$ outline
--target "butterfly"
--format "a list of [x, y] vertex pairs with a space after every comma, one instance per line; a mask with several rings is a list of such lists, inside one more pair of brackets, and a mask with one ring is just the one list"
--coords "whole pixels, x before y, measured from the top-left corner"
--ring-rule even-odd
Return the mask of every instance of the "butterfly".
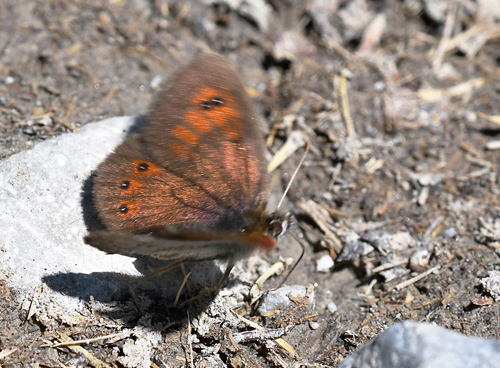
[[145, 120], [145, 125], [140, 132], [130, 135], [98, 168], [94, 178], [93, 195], [98, 215], [107, 230], [90, 232], [83, 240], [88, 244], [110, 254], [143, 255], [180, 263], [194, 261], [222, 260], [228, 264], [223, 278], [228, 276], [235, 262], [247, 257], [256, 249], [270, 250], [275, 248], [278, 237], [286, 231], [290, 218], [290, 214], [280, 215], [266, 212], [269, 189], [263, 125], [254, 110], [235, 69], [228, 61], [217, 55], [207, 55], [195, 60], [172, 79], [168, 87], [158, 95]]

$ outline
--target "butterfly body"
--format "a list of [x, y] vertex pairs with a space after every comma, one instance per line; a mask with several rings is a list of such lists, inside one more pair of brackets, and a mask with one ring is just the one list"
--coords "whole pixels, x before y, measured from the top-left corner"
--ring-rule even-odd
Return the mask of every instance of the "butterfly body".
[[94, 201], [100, 218], [108, 230], [92, 232], [85, 238], [85, 242], [106, 252], [130, 255], [146, 255], [164, 259], [193, 261], [219, 259], [231, 262], [247, 257], [255, 248], [271, 249], [275, 246], [277, 236], [285, 230], [288, 217], [265, 214], [268, 195], [268, 187], [263, 130], [235, 70], [221, 57], [211, 55], [196, 60], [172, 80], [169, 87], [159, 95], [146, 119], [145, 127], [140, 132], [128, 137], [98, 168], [93, 187]]

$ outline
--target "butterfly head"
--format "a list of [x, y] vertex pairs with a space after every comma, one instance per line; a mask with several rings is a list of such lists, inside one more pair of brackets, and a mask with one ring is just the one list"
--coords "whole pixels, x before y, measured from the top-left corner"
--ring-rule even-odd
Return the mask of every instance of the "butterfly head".
[[254, 245], [267, 250], [274, 248], [276, 242], [288, 229], [292, 220], [292, 216], [290, 213], [284, 214], [277, 214], [273, 213], [268, 215], [262, 216], [260, 221], [248, 222], [253, 225], [244, 225], [240, 227], [239, 232], [240, 235], [247, 239], [253, 239], [255, 240], [250, 242]]
[[267, 220], [268, 224], [267, 225], [267, 231], [268, 235], [273, 236], [271, 237], [277, 238], [286, 233], [293, 220], [291, 213], [287, 213], [283, 215], [271, 214]]

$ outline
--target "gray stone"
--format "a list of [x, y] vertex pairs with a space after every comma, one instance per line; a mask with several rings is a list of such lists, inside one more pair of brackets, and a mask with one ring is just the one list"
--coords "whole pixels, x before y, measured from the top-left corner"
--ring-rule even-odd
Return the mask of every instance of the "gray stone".
[[495, 301], [500, 301], [500, 272], [498, 271], [489, 271], [488, 276], [489, 277], [482, 278], [480, 281], [484, 289], [492, 296]]
[[459, 235], [458, 232], [455, 227], [448, 227], [443, 231], [443, 235], [448, 238], [454, 238]]
[[337, 305], [332, 301], [329, 301], [327, 305], [328, 310], [331, 314], [335, 313], [338, 309]]
[[262, 302], [258, 309], [258, 314], [264, 315], [268, 313], [277, 308], [281, 309], [285, 309], [293, 303], [290, 297], [299, 298], [308, 298], [308, 305], [311, 309], [315, 309], [315, 295], [314, 290], [309, 296], [307, 292], [307, 287], [299, 285], [295, 285], [293, 286], [284, 286], [279, 289], [267, 292], [263, 298]]
[[377, 337], [359, 349], [340, 364], [338, 368], [475, 368], [497, 368], [500, 363], [500, 341], [469, 337], [431, 324], [406, 321], [392, 326]]

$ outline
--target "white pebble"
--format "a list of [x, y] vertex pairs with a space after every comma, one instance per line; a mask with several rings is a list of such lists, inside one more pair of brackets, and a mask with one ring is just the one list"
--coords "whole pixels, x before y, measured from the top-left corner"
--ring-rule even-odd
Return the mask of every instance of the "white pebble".
[[330, 255], [329, 256], [328, 254], [323, 256], [316, 261], [316, 270], [317, 272], [328, 273], [334, 265], [334, 262]]
[[331, 314], [332, 312], [332, 314], [336, 312], [338, 308], [337, 307], [335, 303], [334, 302], [330, 301], [327, 306], [328, 309]]

